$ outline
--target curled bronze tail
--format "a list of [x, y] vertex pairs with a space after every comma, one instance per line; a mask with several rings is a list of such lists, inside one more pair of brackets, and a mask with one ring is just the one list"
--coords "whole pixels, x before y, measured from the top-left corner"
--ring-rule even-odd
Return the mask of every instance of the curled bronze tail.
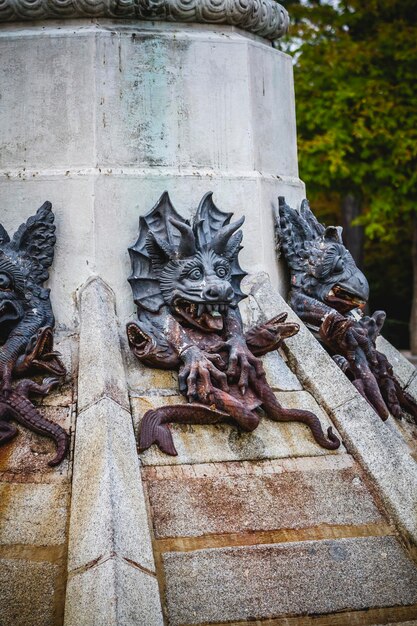
[[325, 449], [334, 450], [340, 448], [340, 441], [333, 431], [331, 426], [327, 431], [328, 440], [326, 437], [321, 426], [321, 424], [317, 416], [310, 411], [299, 409], [284, 409], [277, 400], [273, 392], [266, 382], [265, 377], [251, 380], [262, 401], [264, 410], [272, 420], [280, 422], [287, 422], [291, 421], [304, 423], [309, 427], [316, 442]]
[[[42, 385], [38, 385], [29, 380], [21, 381], [16, 389], [9, 393], [0, 395], [0, 415], [4, 425], [8, 424], [4, 430], [5, 437], [0, 438], [0, 443], [6, 443], [15, 433], [15, 429], [12, 425], [7, 423], [8, 420], [13, 419], [30, 430], [53, 440], [56, 445], [56, 453], [53, 459], [48, 462], [48, 466], [55, 466], [61, 463], [67, 453], [69, 446], [69, 436], [61, 426], [53, 422], [42, 416], [38, 410], [29, 399], [26, 394], [32, 391], [39, 393], [47, 393], [51, 387], [55, 383], [55, 379], [46, 379], [47, 382]], [[7, 437], [7, 430], [9, 434]]]

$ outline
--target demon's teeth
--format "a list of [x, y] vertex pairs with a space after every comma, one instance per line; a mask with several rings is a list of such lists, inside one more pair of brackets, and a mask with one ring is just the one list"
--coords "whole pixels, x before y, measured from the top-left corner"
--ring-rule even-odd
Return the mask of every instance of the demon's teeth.
[[199, 304], [198, 307], [197, 316], [200, 317], [203, 313], [205, 309], [205, 305], [203, 304]]
[[217, 318], [221, 317], [221, 315], [219, 311], [213, 311], [212, 316]]
[[206, 304], [206, 308], [209, 313], [212, 313], [213, 309], [213, 306], [209, 304]]
[[213, 312], [218, 313], [219, 311], [219, 306], [218, 304], [214, 304], [212, 308], [213, 308]]
[[331, 296], [335, 296], [335, 294], [332, 288], [331, 290], [330, 290], [328, 295]]

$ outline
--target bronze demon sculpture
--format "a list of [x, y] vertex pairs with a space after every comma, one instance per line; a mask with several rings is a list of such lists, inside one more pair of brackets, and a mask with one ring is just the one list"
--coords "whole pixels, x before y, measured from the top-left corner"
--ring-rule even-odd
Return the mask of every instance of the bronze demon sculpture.
[[[9, 420], [14, 420], [33, 431], [50, 438], [57, 444], [56, 456], [48, 464], [52, 466], [59, 464], [65, 456], [68, 448], [68, 435], [60, 426], [44, 418], [28, 398], [29, 393], [45, 395], [60, 382], [58, 378], [65, 374], [65, 369], [59, 358], [59, 354], [53, 351], [53, 334], [54, 319], [48, 290], [42, 286], [48, 277], [48, 269], [53, 260], [55, 239], [54, 217], [50, 203], [46, 201], [26, 223], [22, 224], [11, 239], [2, 225], [0, 225], [0, 429], [0, 445], [10, 441], [17, 433], [17, 429]], [[44, 372], [50, 375], [39, 384], [25, 377], [12, 388], [12, 378]]]
[[365, 397], [382, 419], [386, 420], [390, 412], [397, 418], [401, 418], [403, 409], [417, 420], [417, 405], [413, 398], [402, 389], [386, 356], [376, 349], [376, 340], [386, 317], [384, 311], [377, 311], [371, 316], [363, 315], [362, 311], [369, 297], [369, 286], [365, 276], [358, 268], [342, 241], [341, 228], [330, 226], [326, 228], [318, 222], [309, 207], [307, 200], [303, 201], [299, 213], [287, 205], [284, 198], [279, 197], [279, 212], [276, 216], [277, 241], [283, 251], [291, 272], [291, 286], [289, 300], [293, 309], [324, 345], [361, 394]]
[[284, 338], [294, 335], [299, 329], [298, 324], [286, 323], [284, 314], [251, 329], [244, 336], [238, 304], [244, 296], [239, 287], [244, 274], [239, 265], [238, 255], [242, 238], [240, 228], [245, 218], [231, 224], [232, 213], [223, 213], [214, 205], [211, 193], [206, 194], [199, 205], [192, 226], [176, 212], [166, 191], [152, 210], [140, 219], [138, 241], [129, 249], [133, 273], [129, 279], [137, 306], [138, 322], [127, 324], [127, 333], [130, 347], [139, 360], [151, 367], [179, 370], [179, 387], [190, 403], [163, 407], [148, 411], [143, 417], [138, 448], [143, 451], [156, 442], [162, 451], [172, 455], [177, 455], [168, 422], [210, 424], [230, 420], [246, 431], [255, 430], [260, 418], [255, 409], [262, 407], [270, 418], [277, 421], [301, 421], [309, 426], [316, 441], [325, 448], [335, 449], [341, 444], [330, 428], [326, 439], [317, 416], [308, 411], [284, 409], [277, 401], [266, 380], [259, 356], [279, 347]]

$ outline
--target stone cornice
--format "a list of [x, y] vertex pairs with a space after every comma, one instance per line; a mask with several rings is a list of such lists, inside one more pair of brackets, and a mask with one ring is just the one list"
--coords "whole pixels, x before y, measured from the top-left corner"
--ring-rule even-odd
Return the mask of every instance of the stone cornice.
[[0, 0], [0, 22], [44, 20], [49, 19], [98, 18], [136, 19], [141, 20], [177, 22], [192, 22], [206, 24], [226, 24], [240, 28], [270, 40], [277, 39], [287, 32], [289, 20], [287, 11], [274, 0]]

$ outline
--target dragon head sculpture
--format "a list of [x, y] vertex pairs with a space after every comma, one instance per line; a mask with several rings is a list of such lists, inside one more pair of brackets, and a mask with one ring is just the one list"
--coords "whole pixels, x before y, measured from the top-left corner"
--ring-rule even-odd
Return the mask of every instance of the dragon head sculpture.
[[356, 265], [351, 255], [344, 245], [341, 236], [342, 231], [341, 227], [330, 226], [326, 228], [319, 223], [310, 209], [307, 199], [303, 201], [299, 213], [286, 204], [284, 197], [279, 197], [279, 213], [276, 217], [276, 223], [280, 228], [278, 236], [291, 272], [291, 281], [292, 287], [315, 299], [327, 304], [341, 313], [345, 314], [355, 308], [364, 308], [369, 296], [369, 286], [366, 278]]
[[211, 192], [206, 194], [201, 201], [192, 224], [182, 218], [172, 206], [169, 196], [166, 191], [150, 213], [140, 218], [138, 240], [129, 250], [133, 271], [129, 279], [137, 306], [153, 313], [158, 312], [165, 304], [182, 323], [206, 332], [222, 331], [224, 324], [224, 317], [229, 307], [235, 308], [244, 296], [240, 289], [241, 280], [245, 275], [238, 263], [238, 255], [242, 238], [241, 228], [244, 218], [230, 224], [232, 214], [222, 212], [214, 205]]
[[39, 306], [39, 302], [49, 302], [49, 290], [42, 287], [43, 283], [48, 277], [48, 268], [52, 263], [54, 254], [55, 234], [54, 217], [51, 203], [46, 202], [38, 209], [37, 213], [20, 226], [11, 239], [4, 227], [0, 224], [0, 339], [3, 343], [12, 331], [25, 316], [28, 311]]

